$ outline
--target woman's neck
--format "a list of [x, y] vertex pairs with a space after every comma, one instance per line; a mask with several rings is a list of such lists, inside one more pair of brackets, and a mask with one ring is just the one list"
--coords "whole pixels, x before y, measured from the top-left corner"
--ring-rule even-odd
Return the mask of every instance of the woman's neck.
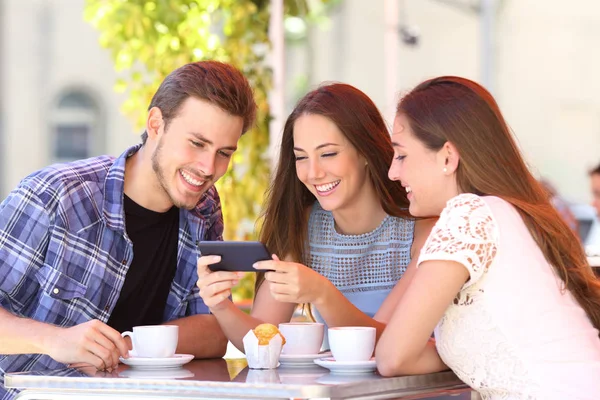
[[372, 185], [369, 183], [355, 200], [350, 204], [342, 209], [336, 210], [332, 212], [334, 218], [336, 231], [341, 234], [348, 235], [356, 235], [368, 233], [376, 229], [387, 215], [383, 208], [379, 199]]

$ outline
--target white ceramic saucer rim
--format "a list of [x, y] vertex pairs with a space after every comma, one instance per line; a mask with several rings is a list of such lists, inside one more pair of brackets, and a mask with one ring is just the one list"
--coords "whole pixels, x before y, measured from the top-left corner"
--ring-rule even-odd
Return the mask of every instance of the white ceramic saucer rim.
[[291, 361], [296, 361], [313, 360], [318, 358], [329, 357], [331, 356], [331, 352], [323, 352], [325, 353], [305, 354], [286, 354], [282, 353], [280, 356], [280, 361], [283, 360], [293, 362]]
[[317, 359], [313, 362], [317, 365], [330, 370], [332, 374], [362, 374], [371, 373], [376, 370], [376, 362], [373, 358], [369, 361], [349, 362], [339, 362], [334, 360], [333, 357]]
[[376, 361], [373, 356], [370, 360], [364, 361], [337, 361], [332, 357], [326, 357], [322, 358], [319, 358], [314, 361], [318, 360], [326, 364], [332, 365], [334, 364], [341, 367], [350, 367], [354, 366], [358, 367], [363, 366], [371, 366], [376, 365]]
[[175, 360], [181, 360], [189, 358], [192, 359], [194, 356], [190, 354], [176, 354], [171, 357], [145, 357], [131, 356], [127, 359], [119, 358], [122, 360], [126, 360], [126, 361], [130, 360], [144, 362], [154, 363], [165, 362], [169, 362]]
[[193, 360], [194, 356], [190, 354], [177, 354], [172, 357], [166, 358], [151, 358], [131, 357], [127, 359], [120, 358], [120, 361], [124, 364], [137, 369], [164, 369], [177, 368], [182, 366]]

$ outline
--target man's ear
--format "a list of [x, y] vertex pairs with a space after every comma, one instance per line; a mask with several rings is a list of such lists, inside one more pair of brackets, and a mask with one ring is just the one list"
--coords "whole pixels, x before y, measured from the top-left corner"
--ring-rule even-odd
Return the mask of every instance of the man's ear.
[[161, 110], [157, 107], [153, 107], [149, 110], [146, 125], [146, 132], [148, 133], [148, 137], [154, 139], [160, 135], [164, 122]]

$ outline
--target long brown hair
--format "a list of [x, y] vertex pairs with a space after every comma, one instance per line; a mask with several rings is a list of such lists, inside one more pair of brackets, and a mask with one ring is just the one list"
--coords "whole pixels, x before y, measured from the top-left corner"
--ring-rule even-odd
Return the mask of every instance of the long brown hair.
[[600, 281], [596, 279], [588, 263], [582, 246], [575, 234], [566, 224], [552, 205], [546, 192], [528, 169], [495, 100], [487, 90], [476, 83], [464, 78], [445, 76], [423, 82], [401, 99], [397, 108], [397, 113], [406, 116], [415, 135], [429, 149], [438, 150], [447, 142], [454, 143], [461, 157], [456, 172], [459, 189], [463, 192], [499, 197], [514, 205], [549, 263], [553, 266], [565, 285], [586, 312], [595, 327], [600, 329]]
[[[305, 263], [305, 243], [307, 239], [308, 211], [317, 199], [297, 177], [294, 151], [293, 133], [296, 120], [303, 115], [321, 115], [331, 120], [357, 150], [367, 161], [368, 175], [386, 213], [393, 216], [409, 218], [406, 192], [399, 182], [392, 182], [387, 179], [388, 170], [393, 158], [391, 139], [384, 121], [378, 109], [368, 96], [353, 86], [340, 83], [325, 84], [310, 92], [301, 99], [286, 121], [283, 132], [279, 159], [275, 174], [267, 193], [265, 203], [261, 217], [262, 226], [260, 239], [271, 252], [283, 258], [287, 256], [298, 262]], [[264, 277], [260, 273], [257, 277], [256, 290], [260, 285]]]

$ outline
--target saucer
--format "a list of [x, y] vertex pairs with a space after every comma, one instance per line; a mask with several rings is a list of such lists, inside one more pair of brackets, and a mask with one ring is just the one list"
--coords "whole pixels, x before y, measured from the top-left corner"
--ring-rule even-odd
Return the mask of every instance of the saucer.
[[363, 374], [370, 373], [376, 370], [376, 363], [375, 358], [371, 358], [371, 360], [365, 361], [341, 362], [337, 361], [332, 357], [328, 357], [326, 358], [319, 358], [314, 360], [314, 363], [330, 370], [332, 374]]
[[139, 379], [180, 379], [194, 377], [194, 373], [186, 369], [182, 368], [154, 369], [145, 369], [131, 368], [126, 370], [119, 373], [119, 377]]
[[119, 358], [122, 363], [130, 366], [139, 370], [155, 370], [162, 369], [177, 368], [191, 361], [195, 356], [188, 354], [176, 354], [172, 357], [158, 358], [130, 357], [126, 359], [121, 357]]
[[294, 368], [301, 367], [308, 367], [314, 365], [314, 360], [319, 358], [331, 356], [331, 352], [327, 352], [314, 354], [286, 354], [282, 353], [280, 356], [279, 361], [282, 367]]

